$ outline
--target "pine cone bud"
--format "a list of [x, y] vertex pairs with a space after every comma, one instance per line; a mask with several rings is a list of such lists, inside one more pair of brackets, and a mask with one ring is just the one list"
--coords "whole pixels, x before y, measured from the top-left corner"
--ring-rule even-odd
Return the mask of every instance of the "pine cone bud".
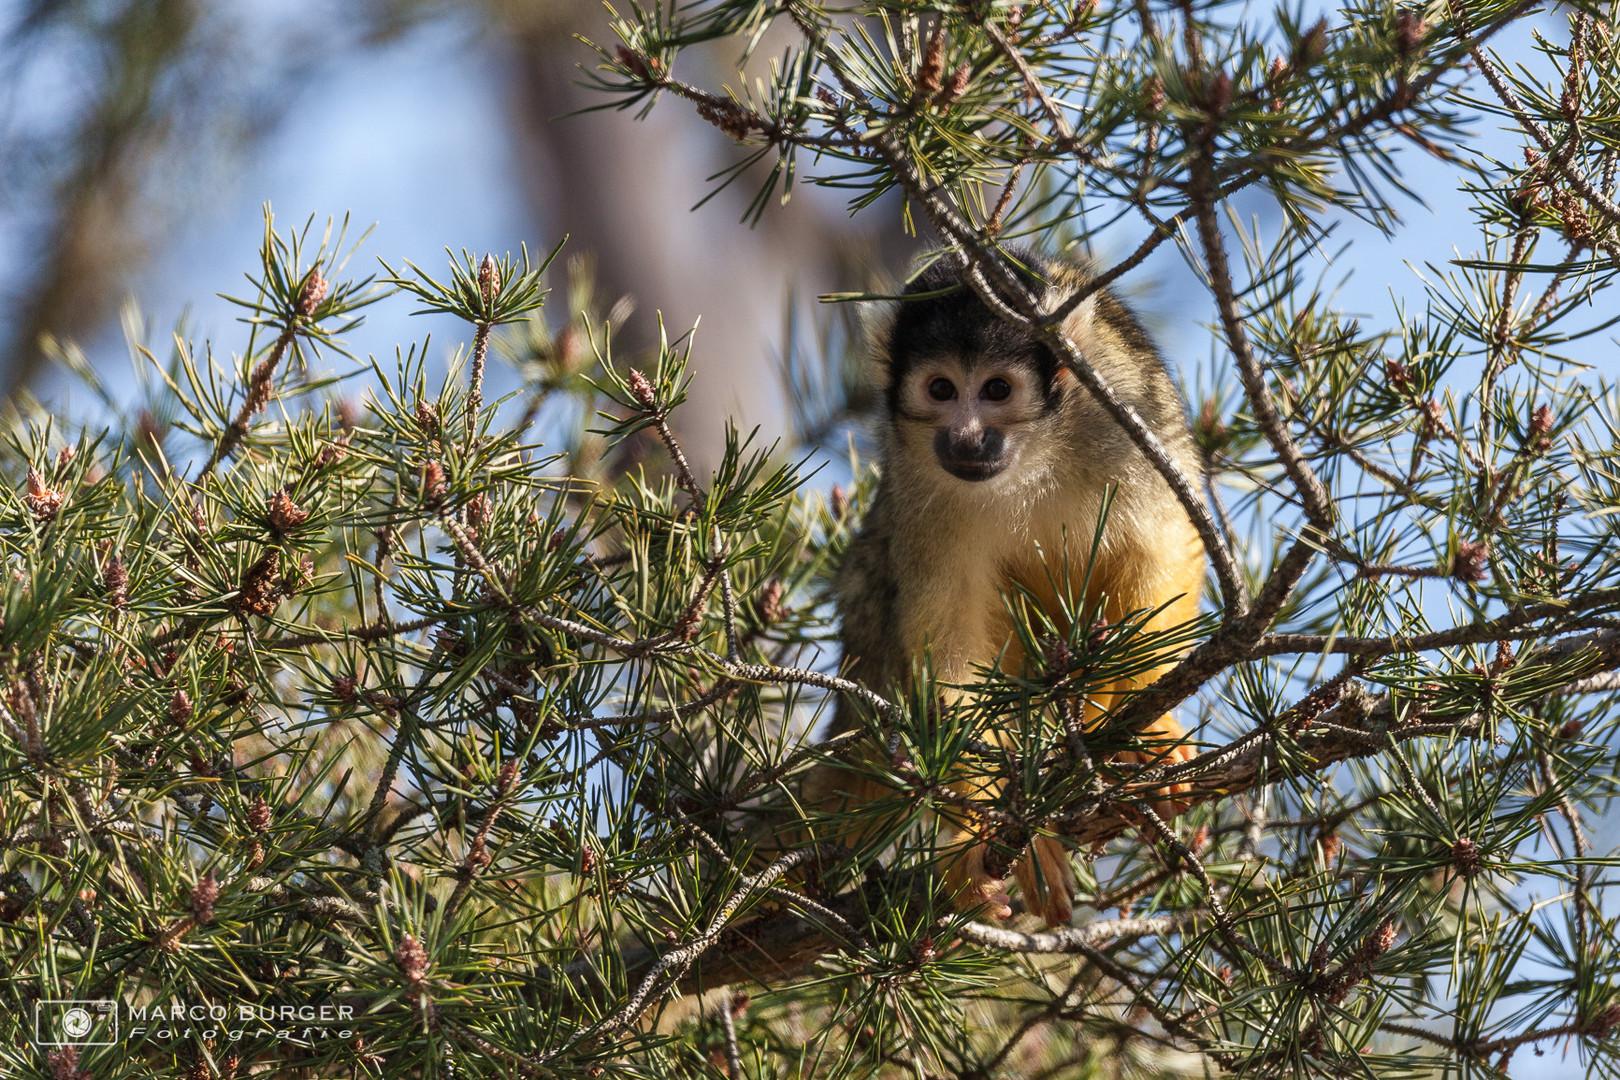
[[766, 625], [771, 625], [781, 621], [791, 610], [781, 603], [784, 591], [783, 583], [778, 578], [772, 578], [763, 588], [759, 597], [758, 608], [761, 621]]
[[272, 530], [279, 535], [285, 535], [306, 522], [310, 516], [310, 512], [298, 506], [292, 499], [286, 490], [282, 489], [272, 496], [268, 503], [268, 522]]
[[478, 282], [481, 295], [486, 304], [490, 303], [499, 293], [502, 283], [499, 269], [491, 254], [486, 254], [478, 269]]
[[1412, 388], [1412, 381], [1410, 369], [1401, 361], [1395, 359], [1391, 359], [1386, 362], [1386, 375], [1388, 384], [1396, 393], [1404, 395], [1410, 392]]
[[1581, 1024], [1580, 1033], [1584, 1036], [1595, 1039], [1605, 1039], [1616, 1027], [1620, 1027], [1620, 1003], [1611, 1003]]
[[64, 496], [46, 485], [43, 475], [35, 468], [29, 467], [25, 481], [26, 488], [23, 500], [25, 505], [36, 520], [43, 522], [53, 518], [60, 509], [64, 500]]
[[104, 556], [101, 569], [103, 587], [112, 606], [117, 610], [127, 609], [129, 577], [117, 548], [108, 543], [104, 549]]
[[235, 602], [237, 609], [244, 613], [267, 618], [274, 614], [279, 602], [281, 589], [279, 577], [280, 557], [277, 549], [271, 548], [249, 568], [240, 584]]
[[1488, 566], [1489, 546], [1487, 542], [1475, 540], [1465, 540], [1459, 542], [1449, 575], [1459, 581], [1474, 583], [1482, 582], [1488, 576]]
[[1530, 442], [1538, 449], [1547, 449], [1550, 445], [1550, 441], [1546, 437], [1552, 429], [1554, 421], [1552, 411], [1548, 404], [1542, 404], [1533, 411], [1529, 428]]
[[849, 503], [848, 496], [842, 486], [835, 484], [830, 492], [829, 503], [829, 512], [835, 521], [843, 521], [849, 513]]
[[182, 726], [189, 722], [194, 714], [193, 704], [186, 691], [177, 687], [171, 698], [168, 711], [170, 720], [175, 724]]
[[51, 1050], [45, 1057], [51, 1073], [52, 1080], [89, 1080], [90, 1075], [88, 1071], [78, 1068], [79, 1055], [77, 1049], [71, 1046]]
[[644, 81], [652, 81], [652, 76], [650, 70], [644, 58], [640, 55], [626, 46], [621, 44], [616, 48], [616, 55], [620, 63], [636, 77]]
[[436, 460], [429, 460], [424, 464], [421, 475], [421, 496], [423, 504], [430, 507], [435, 507], [444, 499], [448, 485], [447, 477], [443, 466]]
[[683, 612], [674, 629], [676, 634], [682, 641], [690, 642], [696, 639], [701, 631], [704, 611], [706, 604], [698, 603], [690, 606]]
[[413, 992], [419, 991], [423, 985], [428, 964], [428, 957], [425, 950], [414, 935], [408, 933], [403, 936], [394, 953], [394, 958], [409, 989]]
[[1317, 62], [1325, 55], [1328, 32], [1325, 20], [1319, 19], [1301, 39], [1296, 50], [1296, 66], [1305, 66]]
[[934, 100], [936, 104], [943, 107], [948, 106], [959, 98], [967, 89], [970, 83], [972, 71], [971, 66], [964, 62], [957, 67], [950, 78]]
[[1476, 842], [1468, 838], [1458, 838], [1453, 844], [1451, 850], [1451, 859], [1454, 867], [1464, 878], [1471, 878], [1481, 871], [1483, 863], [1482, 854]]
[[311, 268], [300, 289], [297, 301], [297, 314], [306, 318], [310, 317], [326, 297], [329, 289], [329, 283], [317, 265]]
[[190, 902], [195, 921], [199, 924], [208, 924], [214, 920], [214, 906], [221, 891], [214, 875], [211, 871], [198, 881], [191, 891]]
[[419, 426], [432, 438], [439, 438], [441, 431], [441, 422], [437, 406], [426, 401], [418, 401], [415, 407], [414, 413]]
[[634, 398], [645, 409], [649, 411], [657, 411], [657, 397], [653, 386], [642, 372], [633, 368], [627, 374], [627, 382]]
[[944, 65], [944, 40], [943, 23], [936, 24], [936, 29], [928, 42], [918, 71], [916, 83], [916, 97], [921, 98], [929, 98], [937, 96], [942, 91], [942, 77]]
[[1164, 85], [1161, 79], [1156, 76], [1150, 76], [1145, 86], [1145, 105], [1150, 116], [1155, 116], [1162, 111], [1167, 101], [1167, 97]]
[[1231, 76], [1226, 72], [1220, 69], [1210, 81], [1207, 88], [1207, 98], [1209, 113], [1213, 118], [1224, 115], [1232, 99], [1233, 86]]
[[260, 794], [250, 806], [247, 812], [247, 824], [253, 832], [262, 835], [268, 833], [272, 820], [271, 808]]
[[1229, 429], [1221, 422], [1214, 397], [1206, 397], [1202, 403], [1194, 432], [1196, 439], [1207, 456], [1213, 456], [1225, 450], [1229, 443]]
[[1073, 665], [1073, 655], [1065, 639], [1057, 636], [1046, 647], [1045, 664], [1049, 684], [1055, 684], [1067, 678]]
[[1394, 45], [1398, 53], [1403, 56], [1409, 56], [1417, 52], [1428, 29], [1423, 19], [1415, 12], [1403, 12], [1397, 14], [1395, 21]]

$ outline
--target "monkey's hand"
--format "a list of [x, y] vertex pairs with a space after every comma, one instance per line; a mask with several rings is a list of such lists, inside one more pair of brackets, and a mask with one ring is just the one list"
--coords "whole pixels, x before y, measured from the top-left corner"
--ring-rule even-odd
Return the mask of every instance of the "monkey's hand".
[[983, 863], [989, 846], [982, 843], [975, 843], [949, 858], [945, 868], [946, 886], [958, 910], [966, 914], [995, 919], [1008, 919], [1012, 913], [1005, 880], [991, 875]]

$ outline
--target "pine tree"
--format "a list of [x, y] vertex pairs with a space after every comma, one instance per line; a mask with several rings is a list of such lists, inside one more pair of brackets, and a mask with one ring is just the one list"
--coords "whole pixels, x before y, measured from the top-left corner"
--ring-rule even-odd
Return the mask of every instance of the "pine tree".
[[[1572, 6], [1560, 41], [1538, 38], [1539, 68], [1510, 69], [1487, 50], [1494, 35], [1530, 35], [1531, 3], [1351, 7], [1317, 23], [1233, 5], [729, 0], [686, 6], [645, 1], [619, 17], [595, 74], [607, 105], [692, 107], [746, 148], [722, 184], [764, 178], [752, 215], [805, 181], [850, 189], [858, 213], [891, 213], [890, 191], [999, 316], [1042, 337], [1094, 396], [1118, 401], [1013, 272], [1012, 242], [1093, 256], [1099, 289], [1174, 242], [1208, 285], [1213, 359], [1190, 409], [1207, 474], [1182, 477], [1124, 405], [1110, 411], [1178, 493], [1212, 558], [1204, 617], [1164, 635], [1132, 625], [1016, 628], [1046, 673], [991, 671], [948, 708], [926, 678], [907, 696], [840, 676], [828, 585], [871, 493], [871, 470], [826, 493], [795, 453], [732, 432], [718, 467], [700, 476], [676, 435], [691, 337], [667, 337], [651, 356], [613, 356], [618, 321], [578, 272], [558, 301], [548, 258], [454, 255], [446, 278], [409, 264], [364, 276], [343, 230], [266, 230], [240, 354], [135, 342], [146, 386], [131, 408], [68, 342], [52, 352], [101, 394], [107, 431], [20, 402], [0, 453], [0, 971], [7, 1074], [47, 1076], [742, 1076], [1505, 1075], [1532, 1053], [1610, 1076], [1620, 1021], [1608, 855], [1593, 830], [1611, 795], [1620, 648], [1620, 449], [1613, 387], [1569, 357], [1575, 342], [1609, 331], [1602, 296], [1620, 260], [1613, 15]], [[1396, 227], [1404, 143], [1449, 162], [1481, 228], [1387, 324], [1348, 315], [1309, 275], [1338, 214]], [[1072, 848], [1082, 905], [1068, 928], [965, 917], [940, 893], [936, 825], [966, 797], [1006, 862], [1038, 831]], [[378, 301], [456, 316], [469, 341], [431, 384], [424, 344], [360, 362], [342, 338]], [[769, 29], [793, 33], [771, 83], [732, 92], [677, 79], [685, 48], [755, 47]], [[1183, 659], [1076, 744], [1061, 710], [1170, 644]], [[1104, 753], [1174, 706], [1202, 751], [1182, 764], [1125, 765]], [[798, 785], [811, 768], [863, 769], [891, 793], [877, 804], [836, 813], [803, 806]], [[1469, 140], [1476, 109], [1523, 134], [1523, 162], [1490, 161]], [[795, 363], [795, 385], [835, 398], [854, 348]], [[1252, 189], [1283, 211], [1272, 236], [1226, 212]], [[1191, 785], [1191, 810], [1167, 824], [1145, 806], [1167, 784]], [[1098, 236], [1119, 221], [1143, 232], [1134, 252], [1103, 261]], [[867, 728], [827, 738], [821, 723], [836, 700], [854, 701]], [[820, 841], [853, 814], [868, 824], [858, 850]], [[486, 401], [490, 364], [510, 365], [520, 390]], [[63, 1001], [113, 1002], [76, 1035]], [[818, 428], [842, 422], [839, 400], [804, 406]]]

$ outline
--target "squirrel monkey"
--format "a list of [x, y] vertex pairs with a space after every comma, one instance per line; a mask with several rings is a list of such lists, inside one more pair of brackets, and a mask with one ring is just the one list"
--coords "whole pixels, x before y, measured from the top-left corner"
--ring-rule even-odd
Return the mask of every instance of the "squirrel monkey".
[[[1064, 596], [1075, 613], [1098, 610], [1111, 625], [1132, 612], [1152, 611], [1144, 631], [1172, 628], [1195, 618], [1206, 557], [1196, 530], [1168, 485], [1122, 430], [1042, 342], [998, 318], [963, 282], [946, 259], [938, 259], [912, 282], [880, 327], [874, 352], [887, 377], [879, 438], [880, 483], [835, 583], [847, 672], [880, 693], [904, 687], [926, 654], [938, 682], [962, 685], [996, 663], [1016, 674], [1028, 666], [1007, 612], [1010, 597], [1029, 597], [1064, 634]], [[1131, 312], [1111, 293], [1102, 289], [1077, 306], [1064, 327], [1090, 364], [1151, 427], [1182, 470], [1195, 477], [1202, 469], [1182, 402], [1159, 354]], [[945, 882], [960, 909], [1003, 918], [1012, 914], [1004, 882], [985, 869], [986, 844], [972, 842], [972, 822], [941, 823], [947, 842]], [[1055, 926], [1070, 920], [1075, 881], [1065, 848], [1051, 837], [1037, 837], [1014, 867], [1027, 907]], [[1050, 311], [1087, 278], [1079, 267], [1017, 252], [1014, 260], [1034, 270], [1025, 280]], [[861, 805], [882, 797], [882, 787], [851, 772], [825, 769], [809, 783], [812, 805]], [[1167, 713], [1141, 732], [1153, 749], [1117, 755], [1126, 761], [1184, 760], [1193, 754], [1177, 721]], [[1082, 721], [1089, 727], [1123, 695], [1154, 680], [1171, 661], [1163, 661], [1085, 702]], [[835, 731], [856, 726], [846, 701], [835, 721]], [[1185, 808], [1171, 799], [1154, 804], [1166, 819]], [[1093, 545], [1110, 488], [1113, 492], [1093, 564]], [[984, 786], [956, 785], [963, 793], [985, 795]]]

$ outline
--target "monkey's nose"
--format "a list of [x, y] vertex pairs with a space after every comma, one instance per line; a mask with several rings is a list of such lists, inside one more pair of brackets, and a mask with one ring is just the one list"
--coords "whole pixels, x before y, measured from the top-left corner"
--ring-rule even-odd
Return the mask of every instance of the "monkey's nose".
[[1003, 446], [1003, 439], [1001, 433], [993, 429], [975, 427], [968, 429], [958, 429], [950, 432], [950, 449], [952, 456], [959, 460], [985, 462], [993, 460], [1000, 456]]
[[973, 481], [988, 479], [1000, 472], [1004, 465], [1005, 440], [1000, 430], [976, 427], [941, 430], [936, 434], [935, 451], [941, 465], [949, 472], [959, 478]]

